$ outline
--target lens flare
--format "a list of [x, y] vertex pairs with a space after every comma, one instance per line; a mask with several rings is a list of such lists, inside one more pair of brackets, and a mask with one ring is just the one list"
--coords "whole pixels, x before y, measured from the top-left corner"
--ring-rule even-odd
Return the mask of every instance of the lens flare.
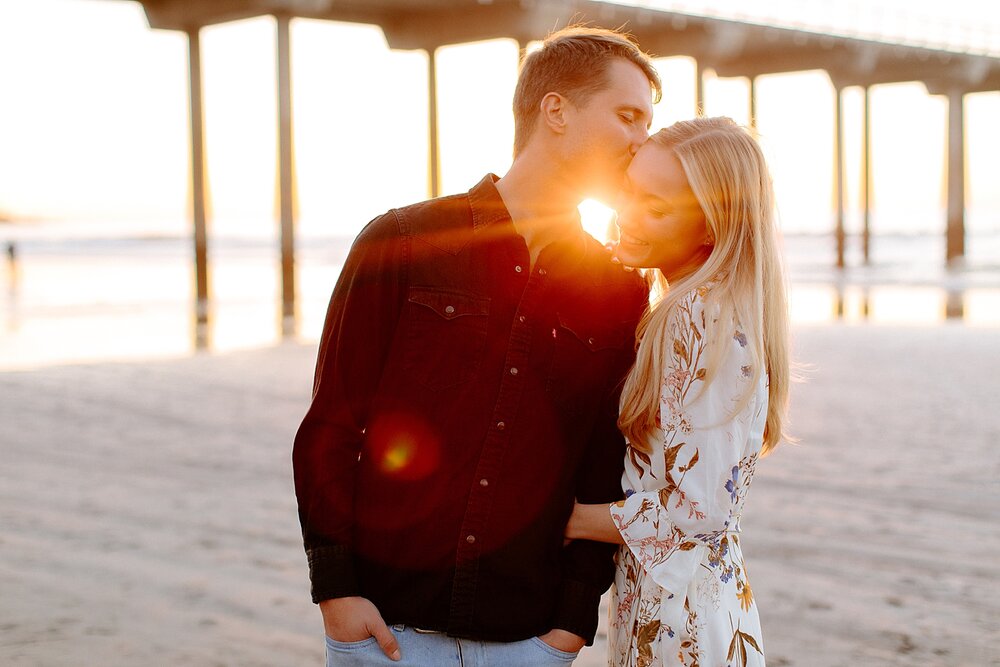
[[409, 441], [404, 438], [400, 438], [400, 441], [390, 445], [384, 454], [381, 464], [382, 469], [386, 472], [391, 473], [397, 472], [404, 469], [413, 459], [416, 452], [415, 443]]
[[367, 430], [367, 448], [373, 458], [373, 461], [384, 474], [404, 480], [415, 480], [424, 478], [438, 468], [440, 457], [440, 439], [427, 422], [416, 415], [398, 412], [380, 415]]

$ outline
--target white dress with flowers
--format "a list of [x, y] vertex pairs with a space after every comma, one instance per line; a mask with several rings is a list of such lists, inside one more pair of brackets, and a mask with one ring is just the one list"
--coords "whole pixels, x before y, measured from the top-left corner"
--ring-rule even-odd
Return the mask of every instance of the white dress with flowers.
[[626, 543], [618, 552], [610, 613], [609, 664], [615, 666], [761, 666], [765, 665], [758, 614], [739, 542], [739, 520], [760, 452], [767, 410], [766, 374], [751, 388], [753, 373], [746, 335], [736, 327], [724, 340], [731, 348], [714, 378], [705, 387], [707, 351], [704, 344], [706, 327], [721, 326], [704, 312], [705, 287], [680, 300], [671, 321], [661, 388], [659, 427], [651, 443], [652, 456], [629, 447], [623, 480], [626, 499], [611, 507], [611, 514]]

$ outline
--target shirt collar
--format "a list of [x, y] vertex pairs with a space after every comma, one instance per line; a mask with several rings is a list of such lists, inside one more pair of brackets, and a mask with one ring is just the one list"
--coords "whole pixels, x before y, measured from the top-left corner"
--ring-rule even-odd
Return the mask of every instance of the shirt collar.
[[[480, 233], [489, 230], [491, 234], [499, 233], [517, 235], [510, 215], [495, 185], [500, 178], [490, 172], [475, 186], [469, 192], [469, 198], [472, 215], [474, 233]], [[561, 273], [572, 271], [582, 262], [589, 252], [591, 245], [577, 215], [577, 224], [572, 232], [545, 247], [540, 254], [539, 259], [548, 270], [555, 270]]]
[[469, 191], [469, 198], [472, 214], [474, 232], [480, 232], [492, 224], [505, 222], [512, 225], [511, 217], [495, 185], [500, 178], [489, 172], [480, 182]]

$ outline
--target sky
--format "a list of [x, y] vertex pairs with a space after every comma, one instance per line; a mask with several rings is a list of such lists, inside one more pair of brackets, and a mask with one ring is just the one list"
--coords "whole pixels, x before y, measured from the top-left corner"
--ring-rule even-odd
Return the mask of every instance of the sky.
[[[0, 213], [18, 219], [61, 222], [33, 225], [63, 234], [183, 235], [190, 232], [187, 66], [186, 38], [179, 33], [149, 30], [139, 4], [98, 0], [0, 0]], [[427, 128], [426, 57], [422, 52], [390, 51], [377, 27], [295, 19], [292, 23], [292, 58], [299, 229], [302, 235], [351, 235], [388, 208], [423, 199], [427, 193]], [[275, 33], [273, 20], [267, 17], [205, 28], [201, 39], [212, 234], [266, 238], [275, 235], [276, 148]], [[938, 232], [944, 225], [946, 102], [915, 82], [871, 89], [875, 232]], [[824, 72], [763, 76], [758, 81], [758, 128], [774, 177], [780, 215], [785, 232], [824, 233], [833, 225], [833, 89]], [[507, 39], [443, 48], [437, 53], [443, 193], [466, 191], [488, 171], [501, 174], [509, 167], [513, 128], [509, 108], [516, 77], [517, 46]], [[1000, 4], [992, 2], [861, 1], [763, 0], [753, 3], [755, 17], [930, 42], [981, 51], [1000, 41]], [[968, 224], [970, 232], [1000, 231], [1000, 92], [966, 97]], [[665, 85], [664, 101], [655, 108], [654, 130], [694, 114], [694, 62], [686, 57], [657, 60]], [[861, 96], [849, 88], [844, 99], [849, 229], [858, 228]], [[747, 83], [741, 79], [717, 79], [710, 74], [705, 89], [707, 113], [748, 122]], [[679, 2], [631, 2], [749, 18], [745, 1]], [[588, 229], [600, 230], [608, 212], [585, 206]]]

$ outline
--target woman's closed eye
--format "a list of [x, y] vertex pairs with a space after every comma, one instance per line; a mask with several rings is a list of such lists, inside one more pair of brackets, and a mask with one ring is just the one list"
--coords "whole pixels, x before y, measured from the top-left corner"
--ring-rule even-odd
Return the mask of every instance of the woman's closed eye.
[[658, 197], [652, 196], [647, 196], [645, 199], [645, 208], [652, 217], [659, 218], [665, 217], [672, 211], [673, 207], [670, 203]]

